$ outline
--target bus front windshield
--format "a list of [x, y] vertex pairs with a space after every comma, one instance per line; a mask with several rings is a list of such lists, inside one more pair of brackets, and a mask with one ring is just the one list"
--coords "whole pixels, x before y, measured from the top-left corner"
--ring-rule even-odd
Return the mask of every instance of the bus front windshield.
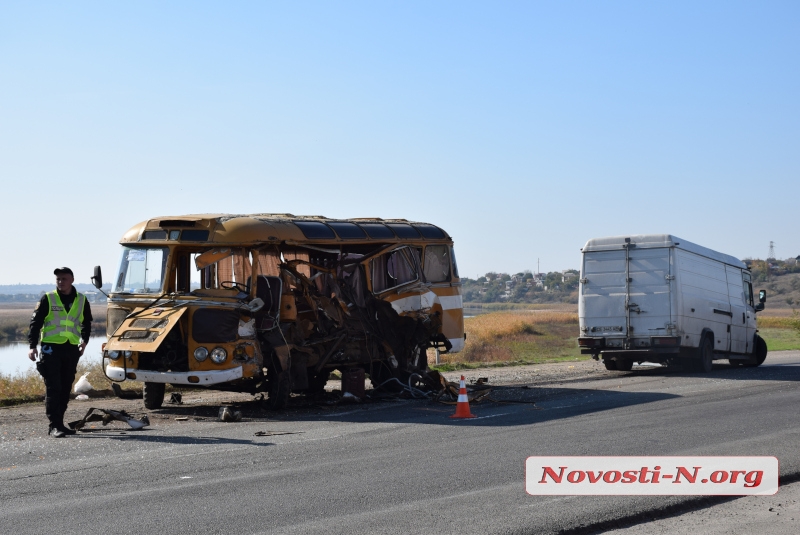
[[133, 247], [123, 246], [121, 261], [113, 291], [120, 293], [147, 294], [159, 294], [162, 290], [168, 251], [167, 247]]

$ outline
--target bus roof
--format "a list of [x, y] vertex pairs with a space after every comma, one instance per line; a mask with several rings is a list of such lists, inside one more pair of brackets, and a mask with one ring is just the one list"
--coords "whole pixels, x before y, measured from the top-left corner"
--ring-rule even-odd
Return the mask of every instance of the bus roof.
[[247, 246], [267, 243], [314, 244], [333, 244], [415, 242], [452, 243], [451, 237], [442, 229], [429, 223], [413, 222], [402, 219], [361, 218], [349, 219], [334, 219], [321, 216], [296, 216], [292, 214], [194, 214], [190, 215], [156, 217], [142, 222], [130, 228], [119, 242], [123, 244], [137, 243], [160, 244], [171, 241]]

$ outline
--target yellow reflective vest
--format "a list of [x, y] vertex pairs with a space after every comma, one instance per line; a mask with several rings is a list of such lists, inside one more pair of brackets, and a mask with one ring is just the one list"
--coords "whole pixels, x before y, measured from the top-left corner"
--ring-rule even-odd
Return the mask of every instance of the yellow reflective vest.
[[81, 340], [80, 332], [84, 317], [84, 306], [86, 297], [78, 292], [70, 310], [66, 311], [57, 291], [47, 292], [49, 310], [44, 322], [41, 333], [41, 342], [57, 344], [71, 343], [78, 346]]

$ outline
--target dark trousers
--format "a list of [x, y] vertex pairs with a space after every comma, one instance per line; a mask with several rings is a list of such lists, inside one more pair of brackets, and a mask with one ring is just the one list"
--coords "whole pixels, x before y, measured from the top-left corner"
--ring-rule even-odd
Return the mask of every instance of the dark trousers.
[[46, 389], [45, 404], [46, 414], [50, 423], [50, 427], [64, 427], [63, 419], [69, 400], [70, 392], [75, 378], [77, 366], [80, 357], [78, 346], [70, 344], [53, 344], [43, 343], [41, 347], [41, 358], [36, 367], [39, 372], [43, 377]]

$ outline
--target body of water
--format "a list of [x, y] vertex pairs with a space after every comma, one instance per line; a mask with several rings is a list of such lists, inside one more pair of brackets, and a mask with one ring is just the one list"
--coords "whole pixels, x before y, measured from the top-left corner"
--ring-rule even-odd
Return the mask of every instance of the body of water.
[[[29, 349], [27, 341], [22, 341], [18, 342], [6, 342], [0, 343], [0, 373], [7, 376], [30, 371], [35, 371], [34, 363], [28, 359], [28, 353]], [[92, 336], [81, 359], [84, 362], [88, 361], [99, 362], [102, 360], [102, 345], [106, 340], [106, 336]]]

